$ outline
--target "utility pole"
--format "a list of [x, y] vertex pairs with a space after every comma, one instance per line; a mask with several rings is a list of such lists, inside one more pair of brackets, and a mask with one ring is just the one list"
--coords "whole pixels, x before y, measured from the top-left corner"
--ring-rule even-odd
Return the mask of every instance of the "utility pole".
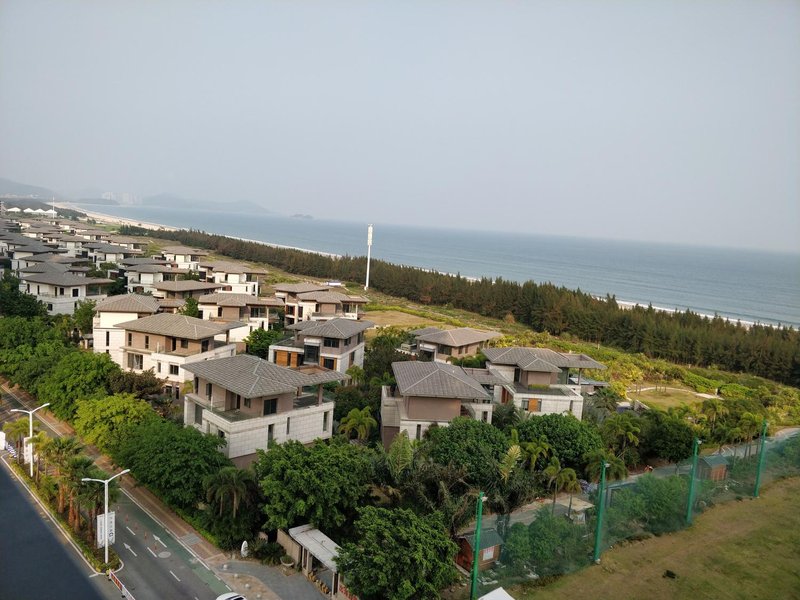
[[601, 474], [598, 489], [597, 511], [594, 549], [593, 558], [593, 562], [599, 563], [600, 559], [602, 532], [602, 523], [604, 510], [605, 488], [606, 468], [611, 465], [603, 460], [601, 467]]
[[366, 274], [366, 280], [364, 288], [365, 292], [369, 287], [370, 269], [371, 253], [371, 249], [373, 237], [373, 225], [369, 223], [368, 228], [368, 237], [367, 241], [368, 247], [367, 259]]
[[753, 495], [754, 499], [759, 497], [759, 490], [761, 481], [761, 477], [765, 459], [765, 446], [768, 422], [764, 418], [762, 425], [760, 444], [759, 456]]
[[102, 483], [104, 486], [104, 533], [105, 559], [105, 564], [107, 565], [109, 561], [108, 541], [109, 539], [109, 521], [108, 516], [109, 512], [108, 508], [109, 498], [109, 483], [116, 478], [128, 473], [131, 469], [126, 469], [121, 472], [105, 480], [93, 478], [82, 478], [81, 482], [93, 482]]
[[693, 451], [692, 466], [690, 478], [688, 499], [687, 506], [686, 521], [687, 525], [691, 525], [693, 518], [693, 509], [695, 490], [696, 471], [697, 467], [699, 446], [702, 442], [695, 436], [693, 446]]
[[477, 580], [479, 563], [480, 549], [480, 538], [482, 518], [482, 510], [483, 502], [485, 498], [483, 492], [479, 492], [476, 509], [476, 524], [473, 547], [473, 562], [471, 583], [470, 600], [476, 600], [477, 596]]

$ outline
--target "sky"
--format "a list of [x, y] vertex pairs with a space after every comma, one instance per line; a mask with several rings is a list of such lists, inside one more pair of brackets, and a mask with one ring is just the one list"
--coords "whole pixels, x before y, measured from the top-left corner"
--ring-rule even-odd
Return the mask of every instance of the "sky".
[[306, 213], [318, 218], [726, 246], [800, 252], [800, 2], [764, 0], [483, 0], [396, 0], [76, 1], [3, 0], [0, 4], [0, 176], [74, 195], [103, 191], [129, 192], [142, 196], [164, 193], [218, 202], [254, 201], [283, 214]]

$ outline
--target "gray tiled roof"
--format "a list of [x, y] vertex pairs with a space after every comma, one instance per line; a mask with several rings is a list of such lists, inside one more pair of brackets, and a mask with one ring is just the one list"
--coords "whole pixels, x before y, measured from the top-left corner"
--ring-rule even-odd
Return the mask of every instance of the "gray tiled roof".
[[136, 249], [131, 249], [123, 246], [101, 242], [92, 242], [83, 244], [84, 248], [103, 253], [132, 254], [139, 254], [143, 251]]
[[98, 302], [95, 308], [96, 312], [114, 312], [137, 313], [156, 313], [159, 308], [159, 300], [151, 296], [136, 294], [126, 294], [109, 297], [102, 301]]
[[367, 303], [366, 299], [355, 296], [350, 296], [334, 291], [312, 291], [298, 294], [298, 299], [305, 301], [312, 301], [320, 303], [334, 303], [338, 304], [345, 303]]
[[329, 287], [324, 285], [303, 282], [301, 283], [279, 283], [272, 286], [275, 291], [297, 294], [315, 291], [322, 291], [329, 290]]
[[178, 314], [161, 313], [115, 325], [118, 329], [164, 335], [195, 340], [205, 339], [245, 325], [239, 322], [231, 322], [223, 323], [200, 319]]
[[524, 370], [546, 372], [559, 372], [561, 368], [572, 368], [605, 369], [605, 365], [594, 360], [584, 354], [562, 353], [545, 348], [511, 347], [507, 348], [485, 348], [483, 353], [492, 364], [518, 366]]
[[474, 379], [479, 383], [483, 385], [503, 385], [509, 383], [506, 379], [498, 374], [494, 373], [488, 369], [472, 368], [463, 367], [463, 371], [469, 376]]
[[115, 281], [108, 279], [86, 277], [68, 273], [54, 273], [42, 273], [22, 274], [21, 279], [27, 283], [37, 283], [57, 286], [70, 287], [89, 285], [111, 284]]
[[211, 290], [224, 287], [220, 284], [211, 283], [192, 280], [179, 280], [175, 281], [165, 281], [154, 284], [153, 287], [158, 290], [171, 291], [175, 292], [182, 291], [188, 291]]
[[210, 382], [245, 398], [252, 398], [275, 395], [295, 391], [299, 388], [324, 382], [344, 379], [344, 375], [333, 371], [310, 375], [277, 365], [251, 355], [244, 354], [235, 356], [186, 364], [184, 369]]
[[431, 326], [432, 327], [427, 327], [410, 331], [409, 333], [415, 336], [421, 336], [433, 333], [444, 331], [440, 328]]
[[91, 262], [88, 258], [66, 256], [62, 254], [48, 253], [45, 253], [23, 258], [27, 262], [51, 262], [67, 264], [87, 264]]
[[490, 399], [489, 395], [479, 383], [468, 375], [462, 368], [453, 365], [434, 362], [411, 361], [393, 362], [392, 367], [400, 393], [404, 396], [413, 396], [466, 399]]
[[460, 347], [487, 341], [500, 336], [502, 334], [491, 331], [481, 331], [465, 327], [461, 328], [428, 333], [429, 334], [417, 335], [417, 339], [425, 342], [456, 347]]
[[81, 273], [89, 271], [88, 267], [78, 266], [74, 266], [68, 263], [49, 261], [40, 261], [42, 262], [37, 262], [33, 265], [19, 270], [19, 274], [38, 273], [49, 273], [53, 272], [58, 273], [65, 273], [69, 272], [76, 273]]
[[267, 269], [251, 267], [245, 264], [228, 261], [200, 261], [198, 265], [214, 272], [233, 273], [267, 274]]
[[307, 336], [324, 337], [339, 339], [346, 339], [358, 334], [374, 326], [374, 322], [363, 320], [357, 320], [338, 318], [325, 321], [304, 321], [287, 326], [285, 329], [296, 330]]
[[169, 264], [160, 263], [158, 264], [146, 264], [130, 265], [126, 267], [127, 271], [135, 273], [166, 273], [185, 274], [189, 273], [189, 269], [183, 269], [174, 267]]
[[183, 246], [177, 245], [179, 246], [171, 246], [162, 248], [162, 254], [185, 255], [192, 255], [205, 256], [209, 254], [209, 252], [205, 250]]
[[257, 297], [252, 295], [239, 293], [225, 293], [214, 293], [201, 296], [197, 299], [199, 304], [214, 304], [218, 306], [233, 306], [237, 307], [252, 306], [263, 306], [284, 307], [284, 300], [270, 297]]
[[159, 264], [163, 265], [168, 263], [165, 259], [161, 258], [149, 257], [133, 257], [131, 258], [125, 258], [120, 261], [121, 264], [128, 266], [136, 265], [155, 264]]

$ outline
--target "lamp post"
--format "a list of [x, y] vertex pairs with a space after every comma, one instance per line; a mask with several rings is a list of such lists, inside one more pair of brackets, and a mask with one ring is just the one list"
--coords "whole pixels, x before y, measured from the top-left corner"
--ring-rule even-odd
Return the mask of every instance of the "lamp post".
[[33, 434], [33, 413], [50, 405], [50, 403], [46, 403], [30, 411], [22, 409], [11, 409], [10, 412], [16, 412], [27, 413], [29, 417], [29, 441], [30, 446], [31, 444], [30, 476], [33, 480], [33, 444], [32, 440]]
[[92, 481], [104, 484], [104, 533], [105, 558], [105, 562], [107, 565], [109, 561], [108, 550], [109, 527], [108, 518], [108, 505], [109, 495], [108, 486], [110, 482], [116, 478], [128, 473], [131, 469], [126, 469], [106, 480], [91, 478], [82, 478], [81, 481], [86, 482]]
[[373, 237], [373, 226], [371, 223], [368, 227], [368, 238], [367, 242], [368, 246], [367, 262], [366, 271], [366, 279], [364, 288], [365, 292], [369, 288], [370, 266], [371, 253], [371, 249]]
[[600, 559], [603, 514], [604, 510], [605, 486], [606, 469], [610, 467], [610, 463], [603, 461], [601, 468], [601, 474], [598, 489], [597, 514], [594, 549], [593, 556], [593, 562], [599, 563]]

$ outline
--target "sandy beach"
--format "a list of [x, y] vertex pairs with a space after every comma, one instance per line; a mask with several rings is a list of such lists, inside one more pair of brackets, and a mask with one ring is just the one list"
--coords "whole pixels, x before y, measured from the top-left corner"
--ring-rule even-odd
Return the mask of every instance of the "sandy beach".
[[75, 205], [71, 203], [61, 203], [55, 202], [54, 206], [84, 213], [90, 218], [100, 223], [108, 224], [125, 225], [140, 227], [156, 231], [177, 231], [178, 228], [156, 223], [145, 222], [134, 219], [110, 215], [86, 209]]

